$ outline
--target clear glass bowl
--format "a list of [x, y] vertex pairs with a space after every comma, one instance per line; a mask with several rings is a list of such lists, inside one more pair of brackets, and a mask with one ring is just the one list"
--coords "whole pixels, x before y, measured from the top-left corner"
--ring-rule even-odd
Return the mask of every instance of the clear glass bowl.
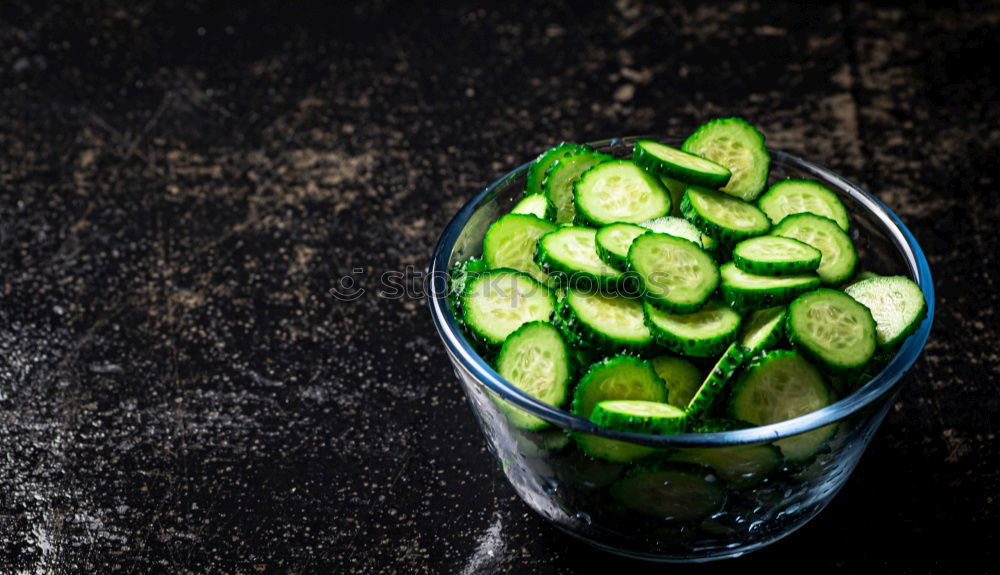
[[[625, 433], [599, 428], [589, 421], [529, 397], [500, 377], [464, 338], [448, 301], [446, 274], [453, 264], [481, 254], [482, 239], [489, 225], [509, 210], [522, 196], [527, 163], [494, 182], [462, 208], [443, 232], [430, 263], [430, 305], [434, 321], [492, 454], [520, 497], [533, 509], [565, 532], [603, 549], [636, 558], [666, 562], [704, 561], [732, 557], [763, 547], [793, 532], [819, 513], [846, 482], [899, 390], [901, 378], [918, 357], [930, 333], [934, 312], [934, 292], [928, 263], [918, 243], [896, 215], [874, 196], [836, 174], [787, 153], [772, 151], [771, 183], [788, 178], [817, 180], [838, 193], [851, 215], [851, 234], [859, 253], [859, 268], [885, 275], [904, 274], [919, 284], [929, 307], [926, 319], [882, 371], [851, 394], [824, 409], [777, 424], [721, 433], [660, 436]], [[611, 463], [583, 456], [567, 432], [629, 442], [651, 455], [634, 464]], [[506, 401], [551, 423], [550, 430], [527, 433], [511, 425], [495, 401]], [[666, 465], [676, 473], [656, 476], [652, 484], [629, 480], [651, 461], [683, 461]], [[634, 138], [620, 138], [591, 143], [594, 148], [622, 157], [630, 155]], [[823, 446], [800, 462], [772, 456], [782, 447], [789, 453], [794, 442]]]

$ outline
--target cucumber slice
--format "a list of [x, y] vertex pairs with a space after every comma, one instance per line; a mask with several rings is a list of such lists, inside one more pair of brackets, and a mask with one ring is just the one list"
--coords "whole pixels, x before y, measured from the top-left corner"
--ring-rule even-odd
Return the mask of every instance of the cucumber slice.
[[679, 449], [670, 455], [670, 461], [684, 462], [711, 467], [716, 473], [729, 487], [740, 489], [751, 487], [758, 484], [780, 468], [783, 462], [781, 451], [773, 445], [766, 444], [720, 447]]
[[[521, 326], [506, 339], [497, 357], [496, 364], [498, 374], [522, 391], [543, 402], [560, 408], [568, 399], [571, 379], [571, 367], [568, 349], [559, 331], [548, 322], [530, 322]], [[497, 397], [497, 406], [505, 413], [512, 424], [525, 430], [538, 430], [549, 426], [547, 422]]]
[[524, 272], [543, 283], [549, 283], [549, 278], [533, 260], [538, 238], [557, 229], [554, 224], [531, 215], [517, 214], [509, 214], [500, 218], [490, 226], [483, 240], [483, 259], [490, 268], [508, 268]]
[[[596, 405], [605, 400], [631, 399], [660, 402], [665, 402], [667, 398], [667, 388], [648, 363], [629, 356], [618, 356], [596, 364], [583, 376], [574, 393], [571, 412], [582, 417], [590, 418]], [[573, 433], [572, 436], [582, 450], [590, 456], [614, 462], [628, 462], [648, 456], [656, 452], [654, 448], [583, 433]]]
[[456, 317], [462, 318], [462, 297], [470, 280], [481, 273], [489, 270], [488, 265], [480, 258], [470, 258], [470, 259], [453, 265], [449, 271], [448, 278], [448, 288], [449, 300]]
[[772, 276], [780, 276], [801, 274], [815, 271], [820, 265], [822, 253], [811, 246], [794, 239], [777, 236], [762, 236], [745, 240], [736, 245], [733, 251], [733, 262], [740, 269], [750, 274]]
[[685, 410], [688, 416], [695, 419], [704, 417], [708, 414], [712, 404], [719, 395], [726, 384], [740, 366], [745, 358], [744, 352], [739, 344], [732, 343], [725, 351], [698, 390]]
[[548, 428], [537, 431], [531, 431], [525, 430], [515, 435], [519, 450], [524, 456], [549, 459], [569, 445], [571, 438], [560, 428]]
[[852, 276], [857, 262], [857, 255], [851, 238], [833, 220], [812, 214], [804, 214], [787, 215], [772, 231], [772, 235], [794, 239], [810, 245], [822, 252], [821, 262], [816, 271], [824, 284], [831, 285], [839, 284]]
[[789, 340], [803, 354], [833, 373], [852, 373], [864, 368], [872, 358], [876, 347], [876, 324], [869, 309], [845, 293], [824, 288], [797, 297], [789, 306], [786, 328]]
[[541, 219], [548, 221], [554, 221], [556, 214], [555, 206], [542, 194], [530, 194], [522, 198], [509, 213], [533, 215]]
[[680, 204], [687, 186], [685, 182], [671, 178], [661, 176], [660, 181], [668, 191], [671, 197], [671, 210], [669, 215], [675, 217], [682, 217], [680, 210]]
[[737, 268], [733, 262], [729, 262], [720, 267], [721, 283], [721, 292], [724, 301], [735, 307], [743, 309], [763, 307], [787, 303], [801, 294], [819, 288], [820, 278], [815, 274], [807, 274], [795, 276], [774, 277], [749, 274]]
[[729, 181], [721, 191], [745, 201], [753, 201], [763, 190], [767, 182], [771, 160], [766, 148], [763, 135], [749, 123], [739, 118], [724, 118], [711, 121], [701, 126], [683, 143], [682, 150], [713, 161], [728, 168], [733, 173]]
[[861, 281], [878, 277], [884, 277], [873, 272], [866, 270], [862, 270], [855, 273], [855, 274], [844, 286], [845, 292], [848, 286], [849, 287], [854, 284], [861, 282]]
[[876, 323], [877, 343], [880, 349], [891, 351], [896, 348], [917, 329], [926, 316], [927, 306], [920, 287], [910, 279], [902, 276], [876, 277], [860, 281], [846, 288], [846, 293], [869, 309]]
[[667, 403], [637, 400], [607, 400], [599, 403], [595, 406], [591, 419], [599, 425], [613, 429], [630, 432], [666, 435], [684, 432], [686, 420], [684, 411]]
[[567, 143], [563, 143], [538, 156], [529, 167], [527, 173], [525, 195], [539, 194], [543, 194], [543, 182], [550, 167], [557, 161], [569, 153], [584, 151], [591, 149], [587, 146]]
[[659, 180], [629, 160], [615, 160], [600, 164], [584, 173], [574, 187], [574, 199], [576, 207], [576, 224], [598, 227], [618, 222], [638, 223], [668, 215], [671, 207], [670, 196]]
[[784, 325], [786, 309], [783, 305], [750, 312], [745, 320], [738, 336], [738, 340], [747, 357], [752, 357], [772, 348], [779, 342], [784, 334]]
[[547, 173], [543, 186], [544, 194], [555, 207], [557, 212], [555, 222], [560, 223], [569, 223], [574, 221], [576, 213], [576, 207], [574, 201], [574, 186], [584, 173], [594, 166], [606, 161], [613, 160], [612, 156], [588, 150], [575, 152], [566, 155], [553, 164]]
[[[729, 408], [733, 417], [757, 425], [766, 425], [783, 421], [815, 411], [831, 404], [833, 397], [829, 386], [817, 369], [795, 351], [778, 350], [767, 353], [749, 367], [733, 388]], [[812, 431], [775, 442], [786, 458], [795, 461], [803, 461], [813, 456], [826, 442], [835, 430], [836, 425], [829, 425]]]
[[786, 180], [775, 184], [763, 195], [758, 199], [758, 206], [776, 226], [787, 216], [800, 213], [810, 213], [828, 218], [834, 221], [845, 231], [849, 230], [849, 219], [847, 210], [835, 192], [816, 182], [803, 180]]
[[709, 301], [701, 310], [688, 314], [672, 314], [665, 312], [646, 302], [644, 306], [646, 321], [656, 343], [678, 354], [695, 357], [717, 357], [735, 340], [741, 321], [741, 315], [728, 307], [716, 301]]
[[570, 289], [559, 308], [558, 317], [559, 326], [568, 336], [568, 340], [590, 349], [607, 352], [617, 352], [623, 349], [641, 353], [650, 348], [653, 342], [652, 336], [644, 321], [642, 301], [616, 296]]
[[597, 231], [591, 228], [564, 226], [541, 237], [538, 242], [535, 258], [542, 269], [561, 286], [566, 287], [572, 286], [587, 290], [604, 288], [616, 290], [622, 286], [625, 276], [620, 272], [601, 260], [598, 254], [595, 238]]
[[677, 408], [685, 409], [700, 385], [704, 377], [700, 369], [687, 360], [678, 357], [663, 355], [650, 360], [651, 365], [658, 375], [665, 383], [668, 390], [668, 402]]
[[470, 281], [463, 296], [463, 320], [470, 331], [488, 345], [500, 346], [508, 336], [524, 324], [533, 321], [548, 321], [555, 307], [555, 298], [553, 292], [524, 273], [508, 269], [496, 269], [479, 275]]
[[673, 464], [650, 470], [639, 468], [627, 477], [614, 484], [611, 489], [612, 496], [631, 510], [660, 520], [686, 522], [695, 521], [718, 512], [726, 503], [726, 491], [712, 472], [708, 468], [678, 464]]
[[675, 313], [690, 313], [699, 310], [719, 284], [719, 271], [712, 257], [692, 242], [664, 234], [648, 233], [638, 237], [633, 243], [628, 254], [629, 270], [634, 271], [639, 283], [640, 293], [655, 305], [668, 312]]
[[668, 216], [640, 223], [640, 225], [645, 228], [656, 233], [661, 233], [688, 240], [700, 247], [703, 247], [703, 234], [692, 224], [688, 221], [680, 217]]
[[627, 268], [627, 255], [630, 247], [635, 238], [649, 231], [647, 228], [633, 224], [623, 223], [617, 223], [600, 228], [597, 232], [596, 238], [597, 252], [600, 258], [609, 265], [624, 272]]
[[646, 140], [636, 142], [633, 154], [633, 162], [659, 176], [673, 178], [690, 184], [717, 188], [723, 186], [729, 181], [731, 174], [729, 169], [717, 163], [657, 142]]
[[593, 365], [580, 381], [574, 393], [572, 404], [572, 413], [590, 419], [597, 404], [609, 400], [637, 400], [666, 403], [668, 391], [665, 385], [648, 362], [629, 356], [616, 356]]
[[681, 210], [685, 217], [701, 231], [711, 236], [723, 244], [730, 246], [745, 239], [766, 234], [770, 229], [771, 225], [766, 215], [753, 205], [723, 193], [705, 188], [688, 187], [681, 204]]

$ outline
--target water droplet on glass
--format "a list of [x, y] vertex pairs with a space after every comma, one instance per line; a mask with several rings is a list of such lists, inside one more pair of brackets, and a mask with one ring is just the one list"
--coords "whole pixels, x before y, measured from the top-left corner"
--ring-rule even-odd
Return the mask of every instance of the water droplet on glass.
[[584, 512], [578, 512], [575, 514], [575, 518], [589, 525], [593, 524], [592, 523], [592, 519], [590, 515]]

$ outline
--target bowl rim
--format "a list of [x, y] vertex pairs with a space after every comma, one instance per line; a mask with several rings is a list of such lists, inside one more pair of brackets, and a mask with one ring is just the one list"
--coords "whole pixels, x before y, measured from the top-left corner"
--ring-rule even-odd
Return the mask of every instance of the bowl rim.
[[[695, 447], [737, 445], [772, 441], [807, 432], [839, 421], [864, 409], [892, 391], [919, 356], [930, 334], [935, 310], [933, 281], [927, 260], [916, 239], [896, 214], [877, 198], [850, 180], [792, 154], [778, 150], [769, 150], [773, 162], [793, 166], [821, 180], [824, 185], [833, 184], [856, 200], [882, 223], [890, 237], [903, 252], [910, 274], [921, 290], [927, 303], [927, 315], [921, 325], [905, 342], [893, 358], [880, 372], [858, 389], [828, 406], [813, 412], [774, 424], [724, 432], [656, 435], [622, 432], [601, 427], [586, 419], [531, 397], [501, 377], [472, 347], [462, 333], [448, 303], [447, 275], [450, 256], [462, 231], [476, 209], [486, 201], [500, 185], [527, 169], [531, 162], [523, 164], [494, 181], [464, 205], [449, 222], [440, 237], [429, 265], [429, 287], [428, 302], [435, 326], [456, 368], [460, 366], [480, 383], [512, 404], [563, 429], [655, 447]], [[671, 142], [671, 139], [652, 136], [629, 136], [589, 142], [593, 148], [615, 148], [643, 139]]]

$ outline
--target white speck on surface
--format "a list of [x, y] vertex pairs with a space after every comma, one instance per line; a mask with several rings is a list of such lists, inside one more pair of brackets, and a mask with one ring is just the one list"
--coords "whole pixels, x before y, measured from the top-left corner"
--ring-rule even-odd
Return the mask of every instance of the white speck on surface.
[[498, 514], [494, 522], [480, 538], [476, 550], [466, 563], [460, 575], [473, 575], [491, 573], [503, 554], [505, 547], [502, 535], [502, 520]]

